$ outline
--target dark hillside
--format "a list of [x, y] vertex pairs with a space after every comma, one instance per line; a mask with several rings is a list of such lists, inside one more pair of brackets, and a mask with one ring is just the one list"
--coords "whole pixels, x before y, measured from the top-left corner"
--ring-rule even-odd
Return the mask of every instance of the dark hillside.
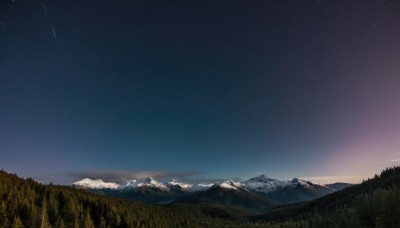
[[325, 196], [307, 203], [302, 203], [280, 206], [262, 215], [251, 218], [257, 221], [282, 221], [289, 220], [306, 221], [330, 227], [337, 225], [364, 227], [400, 227], [400, 167], [386, 168], [380, 175], [375, 175], [375, 177], [367, 180], [360, 184], [349, 187], [342, 190]]

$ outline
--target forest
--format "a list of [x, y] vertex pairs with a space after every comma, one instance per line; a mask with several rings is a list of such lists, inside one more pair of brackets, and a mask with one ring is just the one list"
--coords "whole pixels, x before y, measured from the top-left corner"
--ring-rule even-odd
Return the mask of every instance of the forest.
[[103, 196], [66, 186], [61, 186], [50, 184], [40, 184], [30, 178], [24, 179], [4, 171], [0, 171], [0, 227], [141, 227], [400, 227], [400, 167], [391, 167], [382, 171], [381, 174], [356, 185], [312, 201], [280, 206], [258, 214], [251, 214], [247, 212], [225, 207], [216, 207], [210, 208], [193, 205], [149, 205], [133, 201]]

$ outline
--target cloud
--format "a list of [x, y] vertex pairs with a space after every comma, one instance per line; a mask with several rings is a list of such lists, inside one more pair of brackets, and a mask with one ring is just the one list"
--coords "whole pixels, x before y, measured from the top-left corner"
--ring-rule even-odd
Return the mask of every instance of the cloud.
[[393, 160], [385, 161], [381, 162], [381, 164], [387, 164], [396, 163], [400, 162], [400, 159], [391, 159]]
[[358, 183], [362, 182], [363, 178], [364, 177], [358, 176], [315, 176], [311, 177], [300, 177], [300, 179], [302, 179], [318, 183], [323, 184], [330, 184], [338, 182], [353, 183]]
[[140, 179], [143, 178], [152, 177], [158, 179], [184, 178], [192, 177], [199, 174], [199, 172], [190, 172], [168, 171], [153, 171], [123, 170], [88, 170], [84, 171], [78, 171], [68, 172], [67, 175], [77, 179], [89, 178], [94, 179], [101, 179], [105, 181], [112, 182], [121, 182], [124, 180]]

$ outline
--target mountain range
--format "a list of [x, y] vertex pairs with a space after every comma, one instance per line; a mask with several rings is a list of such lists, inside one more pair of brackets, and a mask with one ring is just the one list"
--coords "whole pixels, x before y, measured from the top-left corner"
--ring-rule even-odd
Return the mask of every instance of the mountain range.
[[160, 182], [151, 177], [135, 180], [126, 180], [120, 184], [109, 182], [105, 182], [100, 179], [93, 180], [88, 178], [72, 183], [71, 186], [100, 194], [121, 198], [137, 200], [145, 203], [162, 204], [186, 204], [207, 205], [211, 204], [249, 209], [262, 210], [272, 206], [311, 200], [342, 189], [352, 185], [345, 183], [338, 183], [327, 185], [319, 184], [296, 178], [289, 180], [281, 180], [268, 177], [265, 175], [261, 175], [242, 182], [231, 180], [221, 181], [213, 183], [185, 183], [175, 179], [164, 182]]
[[[100, 180], [93, 182], [97, 184], [97, 188], [83, 190], [72, 187], [38, 183], [30, 178], [24, 179], [0, 169], [0, 227], [141, 227], [399, 227], [400, 221], [400, 211], [398, 207], [400, 200], [400, 166], [386, 169], [372, 178], [314, 200], [281, 205], [278, 201], [268, 200], [263, 193], [251, 191], [243, 186], [244, 182], [227, 181], [218, 183], [204, 190], [195, 191], [180, 197], [169, 204], [156, 205], [144, 204], [139, 202], [94, 194], [88, 191], [95, 190], [100, 190], [104, 187], [112, 191], [117, 191], [118, 185], [105, 185]], [[293, 190], [300, 186], [309, 186], [309, 183], [294, 179], [289, 181], [293, 183], [300, 182]], [[92, 181], [87, 179], [79, 184], [91, 186]], [[127, 192], [137, 189], [148, 188], [144, 185], [130, 189], [126, 188]], [[147, 184], [157, 185], [154, 179], [147, 179]], [[142, 181], [132, 181], [131, 185], [138, 186]], [[330, 188], [344, 187], [343, 183], [339, 183]], [[242, 208], [235, 208], [239, 203], [243, 204]], [[270, 205], [266, 210], [262, 210], [266, 205]], [[265, 177], [257, 178], [264, 182]], [[243, 210], [249, 208], [253, 210]]]

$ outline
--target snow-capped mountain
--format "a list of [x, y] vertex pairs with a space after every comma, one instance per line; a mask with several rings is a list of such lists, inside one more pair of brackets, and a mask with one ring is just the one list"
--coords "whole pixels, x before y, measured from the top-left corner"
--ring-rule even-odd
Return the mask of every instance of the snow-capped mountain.
[[134, 180], [126, 180], [121, 184], [110, 182], [105, 182], [100, 179], [93, 180], [88, 178], [78, 181], [70, 185], [77, 187], [91, 189], [108, 189], [127, 190], [139, 188], [155, 188], [167, 191], [172, 188], [177, 188], [189, 191], [203, 191], [213, 187], [217, 187], [234, 190], [241, 189], [246, 189], [250, 191], [265, 193], [268, 193], [286, 190], [292, 188], [299, 187], [299, 186], [310, 189], [317, 188], [315, 187], [336, 190], [328, 185], [327, 186], [296, 178], [289, 180], [281, 180], [268, 177], [265, 175], [261, 175], [249, 179], [243, 182], [238, 182], [230, 180], [214, 183], [198, 183], [188, 184], [175, 179], [165, 182], [160, 182], [150, 177], [144, 179]]
[[176, 179], [173, 179], [169, 181], [165, 184], [168, 186], [173, 187], [178, 187], [184, 189], [191, 189], [193, 185], [192, 184], [188, 184], [181, 182], [180, 181]]
[[236, 182], [232, 180], [228, 180], [217, 184], [214, 184], [214, 185], [210, 187], [210, 189], [215, 188], [219, 188], [229, 190], [243, 190], [247, 191], [249, 190], [245, 189], [243, 184], [239, 182]]
[[246, 188], [253, 191], [267, 193], [281, 190], [291, 184], [287, 181], [284, 181], [276, 179], [270, 178], [263, 174], [257, 177], [255, 177], [251, 178], [243, 183], [245, 188]]
[[235, 208], [241, 208], [251, 210], [263, 210], [269, 207], [279, 205], [280, 203], [263, 195], [253, 192], [251, 192], [246, 189], [242, 187], [242, 183], [229, 180], [214, 185], [204, 191], [198, 191], [191, 194], [185, 195], [174, 200], [173, 203], [180, 204], [210, 205], [223, 206]]
[[103, 180], [99, 179], [94, 180], [89, 178], [86, 178], [76, 182], [72, 183], [71, 186], [79, 188], [90, 189], [113, 189], [121, 191], [127, 191], [139, 188], [156, 188], [162, 190], [168, 191], [172, 189], [180, 189], [184, 191], [202, 191], [206, 190], [216, 184], [214, 183], [195, 183], [191, 184], [182, 182], [176, 179], [173, 179], [169, 181], [163, 182], [158, 181], [153, 178], [149, 177], [149, 178], [134, 180], [125, 180], [120, 184], [115, 183], [111, 182], [104, 182]]
[[270, 178], [264, 175], [260, 175], [260, 176], [252, 178], [244, 182], [244, 185], [248, 190], [262, 194], [269, 198], [276, 200], [283, 203], [291, 203], [295, 202], [311, 200], [336, 191], [336, 189], [331, 188], [327, 186], [296, 178], [289, 180], [281, 180]]
[[194, 191], [204, 191], [208, 189], [214, 185], [214, 183], [196, 183], [192, 185], [191, 190]]
[[153, 178], [149, 177], [144, 179], [134, 180], [124, 181], [124, 183], [120, 185], [119, 185], [118, 189], [123, 190], [139, 188], [156, 188], [164, 190], [167, 190], [167, 188], [166, 184], [157, 181]]
[[143, 179], [133, 180], [126, 180], [120, 184], [109, 182], [105, 182], [100, 179], [93, 180], [88, 178], [76, 182], [70, 185], [79, 188], [83, 188], [93, 192], [111, 195], [125, 198], [129, 198], [145, 202], [155, 203], [160, 202], [170, 202], [177, 198], [198, 192], [205, 192], [205, 195], [210, 194], [206, 192], [224, 191], [228, 191], [247, 192], [257, 194], [266, 198], [284, 203], [301, 201], [313, 199], [333, 192], [339, 189], [328, 185], [322, 185], [296, 178], [289, 180], [281, 180], [268, 177], [264, 174], [241, 182], [230, 180], [214, 182], [215, 183], [185, 183], [175, 179], [164, 182], [160, 182], [151, 177]]
[[116, 189], [120, 186], [116, 183], [110, 182], [104, 182], [103, 180], [99, 179], [93, 180], [89, 178], [86, 178], [79, 181], [72, 183], [71, 185], [78, 188], [95, 189]]
[[294, 178], [290, 180], [281, 180], [270, 178], [264, 175], [260, 175], [260, 176], [252, 178], [251, 178], [243, 183], [245, 188], [246, 188], [252, 191], [266, 193], [270, 193], [275, 192], [282, 191], [298, 187], [301, 187], [307, 189], [313, 189], [317, 188], [324, 189], [330, 189], [330, 188], [324, 185], [317, 184], [309, 181], [298, 179], [300, 178]]

